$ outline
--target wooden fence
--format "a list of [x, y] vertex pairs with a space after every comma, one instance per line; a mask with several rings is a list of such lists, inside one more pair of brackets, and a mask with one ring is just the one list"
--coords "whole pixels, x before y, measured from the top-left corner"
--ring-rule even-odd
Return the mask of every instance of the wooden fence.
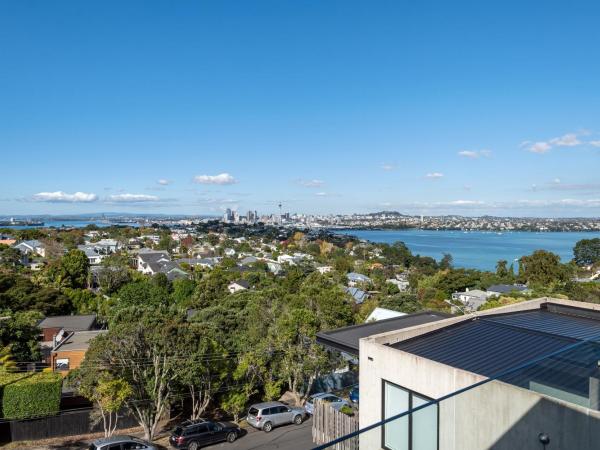
[[[313, 442], [318, 445], [326, 444], [335, 439], [356, 431], [360, 428], [357, 413], [354, 416], [350, 416], [334, 409], [331, 405], [326, 402], [316, 400], [314, 406], [312, 429], [312, 434]], [[357, 436], [338, 443], [331, 447], [334, 450], [358, 450], [359, 446], [359, 437]]]

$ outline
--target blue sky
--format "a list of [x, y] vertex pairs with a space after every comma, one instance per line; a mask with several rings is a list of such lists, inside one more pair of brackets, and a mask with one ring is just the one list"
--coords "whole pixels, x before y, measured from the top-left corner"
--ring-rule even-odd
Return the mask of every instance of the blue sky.
[[600, 35], [598, 2], [544, 2], [256, 1], [103, 1], [6, 1], [0, 3], [0, 214], [69, 213], [107, 211], [213, 214], [227, 207], [273, 212], [280, 201], [286, 210], [308, 213], [368, 212], [388, 209], [420, 214], [600, 216]]

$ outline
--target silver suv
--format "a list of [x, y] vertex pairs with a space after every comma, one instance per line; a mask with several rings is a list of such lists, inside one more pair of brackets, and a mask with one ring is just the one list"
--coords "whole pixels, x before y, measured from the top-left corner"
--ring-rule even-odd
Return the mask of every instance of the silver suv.
[[276, 426], [294, 423], [299, 425], [304, 421], [305, 412], [303, 408], [291, 407], [277, 401], [254, 404], [249, 409], [247, 416], [247, 422], [252, 426], [256, 428], [261, 429], [266, 432], [270, 432]]
[[113, 436], [109, 438], [97, 439], [89, 446], [88, 450], [159, 450], [153, 444], [131, 436]]

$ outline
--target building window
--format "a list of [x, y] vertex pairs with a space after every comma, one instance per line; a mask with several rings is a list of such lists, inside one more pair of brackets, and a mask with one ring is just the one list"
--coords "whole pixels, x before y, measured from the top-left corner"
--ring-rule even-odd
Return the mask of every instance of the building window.
[[[382, 436], [382, 446], [388, 450], [438, 450], [438, 404], [433, 404], [416, 412], [384, 424]], [[432, 399], [384, 380], [383, 385], [383, 404], [382, 411], [383, 419], [393, 417], [409, 410], [430, 402]]]
[[61, 359], [56, 359], [55, 362], [55, 370], [63, 371], [65, 370], [69, 370], [69, 359], [67, 358], [63, 358]]

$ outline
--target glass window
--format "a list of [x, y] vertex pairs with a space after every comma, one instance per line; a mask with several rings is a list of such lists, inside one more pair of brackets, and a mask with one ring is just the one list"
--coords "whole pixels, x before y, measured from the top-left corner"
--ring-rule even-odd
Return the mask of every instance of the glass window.
[[[384, 425], [382, 438], [384, 448], [391, 450], [438, 450], [438, 404], [433, 404], [404, 417], [392, 421]], [[383, 391], [383, 420], [431, 402], [431, 399], [384, 380]]]
[[69, 359], [67, 358], [63, 358], [59, 359], [56, 359], [55, 362], [55, 369], [58, 370], [69, 370]]
[[[412, 414], [412, 450], [437, 450], [438, 442], [438, 437], [437, 433], [438, 427], [438, 416], [437, 405], [433, 404], [426, 407]], [[418, 407], [431, 401], [431, 399], [426, 398], [414, 393], [412, 395], [412, 408]]]
[[[384, 434], [384, 448], [391, 450], [409, 450], [409, 440], [408, 417], [406, 416], [385, 424], [383, 432]], [[384, 382], [384, 419], [386, 419], [402, 413], [410, 409], [409, 400], [409, 392], [403, 389], [398, 386], [388, 382]]]

